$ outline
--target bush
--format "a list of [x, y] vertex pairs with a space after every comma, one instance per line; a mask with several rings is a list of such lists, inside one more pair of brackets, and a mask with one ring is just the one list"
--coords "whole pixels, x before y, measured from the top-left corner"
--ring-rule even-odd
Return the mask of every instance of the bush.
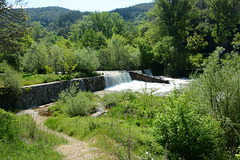
[[93, 112], [97, 109], [95, 109], [96, 105], [94, 102], [92, 102], [90, 98], [86, 95], [88, 93], [80, 92], [78, 93], [77, 93], [76, 97], [68, 97], [67, 102], [66, 100], [65, 107], [66, 105], [65, 111], [68, 115], [72, 117], [75, 116], [85, 116], [89, 113]]
[[2, 75], [0, 72], [0, 87], [4, 87], [6, 89], [2, 90], [4, 92], [0, 92], [1, 95], [2, 93], [2, 98], [0, 98], [4, 100], [4, 102], [5, 106], [1, 106], [1, 107], [9, 110], [13, 109], [13, 111], [15, 106], [16, 108], [16, 102], [21, 91], [21, 85], [19, 77], [20, 77], [17, 71], [16, 71], [6, 63], [1, 63], [0, 66], [0, 71], [3, 71]]
[[221, 152], [224, 144], [222, 140], [223, 138], [223, 131], [220, 127], [220, 123], [208, 115], [201, 115], [197, 113], [195, 109], [196, 104], [189, 102], [186, 97], [182, 95], [182, 97], [175, 99], [171, 99], [167, 104], [166, 111], [157, 117], [154, 124], [155, 128], [153, 133], [156, 141], [167, 149], [170, 153], [166, 153], [169, 159], [180, 159], [178, 158], [187, 159], [226, 159], [223, 155], [224, 152]]
[[60, 111], [61, 113], [65, 113], [69, 116], [71, 117], [78, 116], [85, 116], [89, 113], [95, 112], [96, 111], [95, 107], [98, 105], [95, 102], [96, 95], [93, 94], [89, 92], [78, 92], [78, 88], [75, 84], [71, 86], [70, 87], [70, 88], [65, 91], [62, 91], [60, 95], [59, 94], [59, 99], [55, 105], [48, 110], [55, 111]]
[[108, 108], [109, 108], [116, 106], [120, 101], [121, 103], [120, 94], [118, 93], [112, 93], [110, 94], [106, 94], [103, 98], [104, 105]]
[[240, 57], [238, 53], [233, 52], [225, 57], [227, 59], [220, 59], [220, 54], [222, 54], [225, 49], [221, 47], [217, 47], [213, 54], [209, 57], [203, 74], [198, 79], [193, 82], [190, 92], [190, 96], [196, 99], [199, 107], [202, 111], [206, 113], [210, 113], [217, 119], [221, 122], [221, 126], [225, 132], [225, 139], [227, 143], [226, 146], [226, 150], [230, 152], [233, 158], [240, 143], [239, 133], [240, 115], [240, 101], [239, 97], [240, 93]]
[[18, 72], [16, 71], [10, 66], [6, 63], [5, 62], [0, 64], [0, 71], [3, 71], [3, 73], [1, 77], [0, 78], [1, 81], [3, 86], [9, 88], [10, 88], [11, 91], [16, 93], [17, 95], [20, 91], [21, 86], [20, 82]]

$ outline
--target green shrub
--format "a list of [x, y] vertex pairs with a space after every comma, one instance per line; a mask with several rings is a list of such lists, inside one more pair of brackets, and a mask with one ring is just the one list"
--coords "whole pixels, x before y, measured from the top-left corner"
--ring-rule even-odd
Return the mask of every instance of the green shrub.
[[214, 119], [209, 115], [201, 115], [196, 112], [196, 104], [195, 104], [188, 100], [186, 96], [182, 96], [176, 99], [171, 99], [167, 104], [166, 111], [160, 114], [156, 119], [154, 124], [155, 128], [153, 133], [156, 141], [167, 149], [170, 153], [166, 153], [168, 158], [173, 159], [180, 159], [178, 158], [187, 159], [225, 159], [223, 149], [224, 142], [223, 141], [223, 131], [220, 127], [220, 123]]
[[93, 111], [96, 105], [96, 104], [91, 101], [89, 97], [88, 98], [84, 92], [80, 92], [75, 96], [77, 97], [68, 97], [67, 102], [66, 100], [65, 107], [66, 105], [65, 111], [68, 115], [72, 117], [75, 116], [85, 116], [89, 113]]
[[70, 116], [72, 117], [75, 116], [85, 116], [89, 113], [95, 112], [96, 111], [95, 107], [97, 106], [96, 100], [96, 96], [98, 95], [95, 95], [89, 92], [78, 92], [78, 88], [75, 83], [74, 85], [71, 85], [70, 88], [65, 91], [62, 91], [60, 95], [59, 94], [59, 99], [55, 105], [49, 108], [50, 111], [60, 111], [60, 113], [65, 113]]
[[10, 88], [11, 91], [16, 93], [17, 95], [20, 91], [21, 86], [20, 82], [18, 72], [16, 71], [10, 66], [5, 62], [4, 62], [0, 64], [0, 71], [3, 71], [3, 73], [4, 74], [0, 75], [0, 80], [2, 83], [2, 85], [8, 88]]
[[120, 94], [118, 93], [112, 93], [110, 94], [106, 94], [103, 98], [104, 105], [108, 108], [114, 107], [115, 106], [120, 102], [121, 102]]
[[120, 103], [124, 101], [128, 101], [132, 102], [137, 98], [137, 94], [129, 90], [125, 91], [124, 91], [117, 93], [113, 93], [107, 94], [103, 97], [102, 101], [103, 99], [104, 105], [108, 108], [110, 108], [115, 106]]
[[198, 105], [199, 110], [203, 113], [210, 113], [217, 119], [221, 122], [221, 127], [225, 130], [224, 137], [227, 143], [226, 146], [226, 151], [230, 152], [233, 159], [240, 142], [239, 132], [240, 116], [240, 98], [239, 100], [240, 92], [240, 57], [238, 53], [233, 52], [227, 55], [225, 59], [220, 59], [220, 55], [224, 52], [224, 48], [220, 47], [217, 47], [213, 54], [209, 57], [204, 69], [204, 73], [198, 77], [199, 79], [194, 80], [190, 87], [189, 96], [190, 97], [194, 98]]

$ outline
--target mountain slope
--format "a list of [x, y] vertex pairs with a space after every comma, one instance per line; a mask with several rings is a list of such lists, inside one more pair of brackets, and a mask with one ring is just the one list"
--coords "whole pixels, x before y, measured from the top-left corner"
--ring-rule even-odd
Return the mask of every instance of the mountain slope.
[[45, 27], [49, 25], [51, 23], [57, 20], [60, 16], [60, 15], [65, 14], [71, 12], [71, 10], [65, 8], [57, 7], [43, 7], [39, 8], [26, 8], [25, 11], [26, 12], [28, 17], [30, 17], [30, 20], [31, 22], [36, 21], [40, 21], [43, 26]]
[[[27, 8], [25, 11], [30, 19], [31, 22], [36, 21], [40, 21], [43, 26], [45, 27], [49, 26], [50, 23], [54, 23], [54, 25], [58, 25], [58, 27], [63, 27], [70, 24], [75, 23], [78, 19], [82, 19], [83, 15], [87, 15], [91, 12], [84, 12], [76, 11], [60, 7], [51, 7], [31, 8]], [[136, 19], [140, 19], [144, 18], [145, 14], [144, 13], [148, 11], [150, 9], [154, 7], [154, 3], [142, 3], [144, 4], [140, 4], [133, 6], [125, 8], [120, 8], [110, 11], [110, 13], [113, 12], [117, 12], [122, 16], [124, 20], [129, 21], [135, 21]]]
[[123, 15], [123, 19], [129, 21], [133, 21], [138, 17], [140, 16], [141, 18], [144, 14], [144, 12], [146, 12], [150, 9], [154, 7], [154, 4], [152, 3], [143, 3], [141, 4], [140, 4], [133, 6], [125, 8], [121, 8], [110, 11], [111, 12], [118, 12], [122, 17]]

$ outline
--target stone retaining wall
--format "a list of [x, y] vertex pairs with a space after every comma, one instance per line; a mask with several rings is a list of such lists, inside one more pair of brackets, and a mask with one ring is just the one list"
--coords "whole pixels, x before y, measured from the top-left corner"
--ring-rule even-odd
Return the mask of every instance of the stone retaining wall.
[[6, 109], [13, 106], [13, 105], [18, 109], [24, 109], [31, 108], [42, 105], [50, 103], [57, 100], [58, 98], [59, 93], [68, 88], [69, 88], [70, 84], [76, 83], [82, 91], [96, 91], [103, 90], [105, 87], [104, 77], [103, 76], [99, 76], [97, 77], [93, 77], [78, 79], [74, 79], [70, 81], [63, 81], [47, 83], [35, 85], [26, 86], [22, 87], [20, 95], [16, 98], [16, 96], [8, 94], [8, 93], [7, 89], [2, 89], [0, 92], [4, 94], [0, 95], [0, 108], [2, 108]]
[[[74, 79], [70, 81], [63, 81], [47, 83], [22, 87], [20, 95], [16, 98], [16, 96], [12, 95], [9, 94], [7, 89], [0, 89], [0, 108], [4, 108], [6, 109], [10, 107], [11, 106], [15, 106], [15, 108], [22, 109], [32, 108], [38, 106], [50, 103], [57, 100], [58, 99], [58, 95], [64, 90], [68, 88], [72, 83], [76, 83], [82, 91], [97, 91], [104, 90], [106, 87], [104, 76], [99, 76], [95, 77], [90, 77], [86, 78]], [[132, 79], [133, 80], [139, 80], [148, 82], [169, 83], [169, 82], [161, 79], [157, 79], [143, 74], [139, 74], [143, 72], [137, 71], [139, 72], [129, 72]]]

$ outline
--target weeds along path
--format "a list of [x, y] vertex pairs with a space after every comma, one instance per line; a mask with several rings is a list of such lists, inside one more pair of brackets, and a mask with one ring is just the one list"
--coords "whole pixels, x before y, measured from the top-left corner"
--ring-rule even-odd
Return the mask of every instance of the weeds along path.
[[[63, 137], [67, 140], [69, 141], [69, 143], [65, 145], [58, 146], [58, 147], [54, 149], [61, 154], [65, 155], [64, 156], [63, 160], [73, 160], [100, 159], [117, 159], [115, 158], [110, 156], [96, 148], [90, 147], [88, 143], [86, 142], [80, 141], [73, 138], [69, 136], [62, 133], [56, 132], [47, 128], [44, 124], [44, 121], [49, 117], [39, 115], [39, 110], [28, 109], [30, 110], [25, 110], [17, 114], [27, 114], [31, 115], [34, 120], [40, 129], [44, 131], [45, 132], [47, 132], [55, 134], [56, 136]], [[47, 111], [47, 108], [43, 108], [46, 109]]]

